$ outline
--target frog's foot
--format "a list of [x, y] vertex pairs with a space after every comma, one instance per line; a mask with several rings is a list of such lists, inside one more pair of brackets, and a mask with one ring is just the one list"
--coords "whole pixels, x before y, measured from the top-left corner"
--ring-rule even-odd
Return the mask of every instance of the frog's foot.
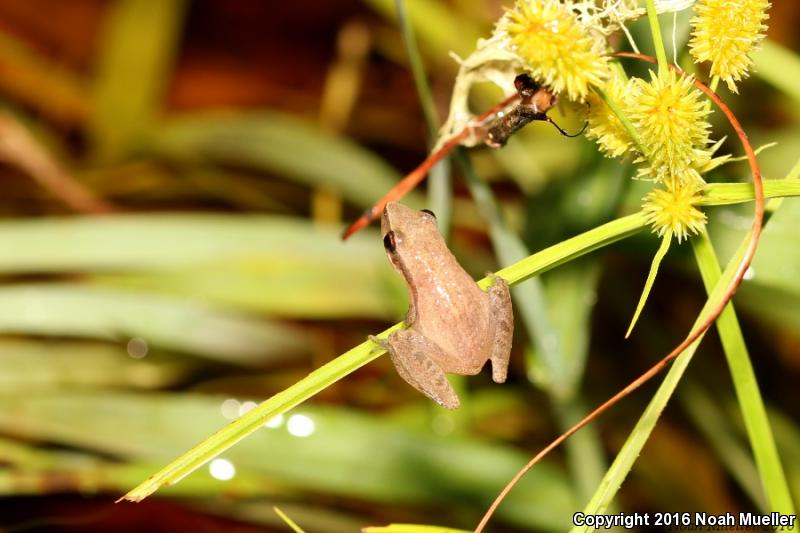
[[502, 383], [506, 380], [514, 329], [513, 313], [509, 287], [504, 279], [489, 272], [488, 276], [493, 280], [492, 286], [488, 289], [495, 327], [492, 353], [490, 357], [492, 365], [492, 379], [497, 383]]
[[386, 348], [400, 376], [412, 386], [442, 406], [449, 409], [455, 409], [459, 407], [460, 401], [454, 390], [448, 381], [444, 372], [435, 359], [446, 359], [446, 354], [436, 345], [415, 330], [410, 329], [393, 332], [386, 342]]
[[372, 335], [368, 335], [368, 340], [372, 342], [377, 345], [380, 349], [383, 349], [388, 351], [388, 339], [384, 338], [380, 338]]
[[495, 273], [491, 271], [487, 271], [484, 276], [492, 281], [492, 286], [493, 286], [500, 281], [507, 284], [507, 283], [504, 278], [503, 278], [499, 276]]

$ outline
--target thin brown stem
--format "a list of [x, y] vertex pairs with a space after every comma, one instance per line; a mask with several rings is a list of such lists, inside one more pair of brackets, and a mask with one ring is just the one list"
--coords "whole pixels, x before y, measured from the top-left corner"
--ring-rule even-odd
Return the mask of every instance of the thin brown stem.
[[369, 209], [362, 214], [359, 218], [346, 228], [342, 235], [342, 240], [346, 239], [379, 218], [387, 203], [397, 200], [409, 192], [423, 180], [433, 166], [450, 153], [453, 149], [457, 147], [474, 131], [518, 99], [520, 94], [516, 93], [506, 98], [465, 126], [462, 130], [451, 137], [437, 150], [429, 155], [422, 163], [409, 173]]
[[0, 115], [0, 158], [21, 170], [65, 204], [77, 212], [94, 214], [107, 213], [113, 210], [111, 204], [98, 197], [64, 169], [12, 115], [4, 113]]
[[[750, 240], [746, 251], [736, 270], [735, 274], [725, 291], [724, 297], [711, 311], [705, 320], [700, 324], [673, 350], [649, 369], [549, 444], [527, 463], [509, 482], [498, 495], [481, 520], [474, 532], [481, 533], [499, 505], [522, 477], [545, 456], [572, 435], [595, 419], [656, 375], [703, 335], [713, 324], [727, 305], [740, 285], [754, 257], [760, 237], [764, 215], [764, 200], [763, 181], [755, 153], [740, 123], [728, 106], [706, 85], [695, 79], [694, 85], [709, 97], [726, 116], [741, 142], [753, 175], [755, 198], [755, 206]], [[619, 52], [612, 56], [638, 59], [656, 64], [656, 59], [650, 56], [635, 53]], [[673, 65], [669, 67], [682, 75], [687, 74]]]

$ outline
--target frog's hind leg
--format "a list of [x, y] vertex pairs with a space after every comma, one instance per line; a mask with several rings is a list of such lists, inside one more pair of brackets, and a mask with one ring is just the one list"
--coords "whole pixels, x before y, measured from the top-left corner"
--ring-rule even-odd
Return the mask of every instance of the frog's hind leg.
[[490, 358], [492, 366], [492, 377], [494, 382], [502, 384], [506, 380], [512, 342], [514, 325], [510, 292], [507, 282], [503, 279], [492, 274], [488, 274], [494, 281], [493, 285], [488, 289], [495, 327], [493, 349]]
[[459, 399], [446, 377], [445, 373], [436, 361], [446, 359], [446, 354], [436, 345], [412, 328], [395, 332], [385, 341], [381, 343], [387, 350], [398, 372], [402, 378], [415, 388], [444, 407], [455, 410], [460, 404]]

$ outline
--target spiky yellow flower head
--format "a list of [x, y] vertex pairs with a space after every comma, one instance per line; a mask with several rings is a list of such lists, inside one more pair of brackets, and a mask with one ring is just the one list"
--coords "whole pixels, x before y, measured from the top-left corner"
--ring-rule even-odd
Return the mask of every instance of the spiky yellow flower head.
[[590, 85], [599, 85], [608, 74], [608, 59], [603, 55], [604, 42], [602, 37], [593, 35], [586, 26], [580, 23], [570, 8], [569, 1], [565, 3], [557, 0], [517, 0], [515, 7], [502, 18], [499, 28], [507, 33], [517, 55], [525, 62], [533, 77], [548, 86], [556, 93], [565, 92], [570, 100], [583, 101], [589, 91]]
[[690, 51], [696, 62], [711, 61], [710, 73], [726, 82], [729, 89], [734, 93], [738, 92], [735, 83], [748, 75], [747, 71], [753, 61], [748, 55], [754, 45], [763, 39], [766, 28], [764, 22], [768, 17], [766, 12], [771, 4], [766, 0], [700, 0], [695, 7], [697, 15], [691, 21], [693, 28], [692, 38], [690, 42]]
[[700, 162], [708, 160], [709, 124], [705, 118], [710, 112], [710, 106], [700, 91], [695, 88], [690, 77], [678, 75], [671, 71], [665, 70], [657, 74], [651, 72], [651, 82], [636, 78], [633, 102], [627, 110], [628, 116], [639, 134], [643, 158], [650, 165], [642, 171], [658, 182], [677, 177], [681, 180], [695, 181], [700, 175], [691, 170]]
[[663, 236], [668, 233], [677, 237], [679, 243], [690, 235], [698, 234], [704, 228], [706, 221], [706, 215], [695, 206], [701, 199], [701, 188], [695, 183], [683, 183], [675, 179], [667, 183], [667, 189], [654, 189], [644, 199], [643, 208], [647, 221], [658, 235]]
[[[626, 129], [616, 115], [607, 104], [596, 92], [592, 91], [587, 97], [586, 118], [588, 125], [586, 136], [591, 139], [595, 139], [602, 152], [608, 157], [618, 157], [632, 150], [634, 145]], [[603, 88], [608, 98], [617, 103], [625, 110], [630, 103], [630, 97], [632, 93], [632, 81], [626, 80], [617, 75], [612, 75], [607, 81]]]

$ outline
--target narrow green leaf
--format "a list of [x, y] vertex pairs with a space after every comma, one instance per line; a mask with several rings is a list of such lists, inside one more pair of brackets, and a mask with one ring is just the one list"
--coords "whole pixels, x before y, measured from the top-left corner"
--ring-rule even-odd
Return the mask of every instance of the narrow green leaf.
[[93, 93], [95, 107], [92, 119], [92, 134], [98, 157], [106, 159], [118, 156], [127, 148], [131, 140], [140, 135], [150, 127], [161, 108], [161, 99], [172, 67], [187, 0], [115, 0], [108, 4], [105, 23], [100, 42], [96, 49], [101, 52], [97, 67]]
[[[698, 205], [714, 206], [740, 203], [754, 200], [753, 183], [713, 183], [708, 185]], [[778, 180], [764, 180], [764, 195], [767, 199], [772, 198], [800, 196], [800, 182], [792, 179], [782, 179]]]
[[800, 87], [796, 82], [800, 77], [800, 59], [795, 52], [784, 47], [770, 39], [765, 39], [752, 54], [754, 64], [753, 71], [758, 76], [794, 99], [796, 103], [800, 103]]
[[[26, 394], [36, 390], [64, 388], [110, 388], [114, 387], [152, 389], [173, 386], [186, 376], [191, 368], [185, 358], [166, 357], [151, 353], [133, 352], [139, 359], [132, 357], [124, 346], [82, 341], [40, 341], [17, 339], [0, 339], [0, 355], [3, 371], [0, 375], [0, 393], [15, 391]], [[141, 342], [132, 348], [142, 350]]]
[[282, 511], [276, 506], [273, 506], [273, 509], [278, 516], [296, 533], [305, 533], [297, 524]]
[[[398, 172], [373, 153], [345, 138], [323, 130], [317, 126], [284, 113], [261, 110], [257, 111], [194, 114], [168, 120], [150, 135], [142, 148], [146, 152], [190, 164], [203, 163], [233, 164], [279, 175], [311, 187], [322, 185], [336, 190], [352, 203], [365, 208], [370, 206], [400, 179]], [[410, 204], [419, 206], [421, 196], [413, 192], [406, 200]]]
[[187, 214], [143, 214], [93, 217], [48, 218], [32, 220], [9, 220], [0, 222], [0, 249], [14, 249], [14, 254], [0, 254], [0, 273], [94, 273], [89, 279], [107, 287], [164, 293], [245, 310], [302, 318], [373, 317], [396, 318], [404, 311], [405, 291], [402, 282], [389, 267], [375, 231], [366, 231], [341, 244], [338, 226], [321, 227], [295, 217]]
[[[428, 148], [433, 148], [438, 137], [439, 121], [437, 116], [436, 107], [426, 76], [423, 61], [416, 42], [414, 28], [408, 17], [405, 0], [395, 0], [395, 12], [400, 30], [402, 34], [410, 68], [415, 84], [417, 95], [420, 101], [428, 132]], [[428, 177], [428, 205], [436, 214], [440, 229], [446, 240], [449, 233], [453, 199], [452, 182], [450, 174], [450, 157], [446, 157], [432, 168]]]
[[[637, 233], [647, 226], [646, 218], [641, 211], [634, 214], [619, 218], [551, 246], [499, 271], [497, 275], [504, 278], [512, 285], [551, 269], [599, 248], [603, 247]], [[486, 288], [492, 283], [488, 278], [478, 282], [482, 288]]]
[[[729, 303], [720, 315], [716, 323], [736, 391], [737, 397], [762, 483], [769, 505], [769, 510], [787, 514], [795, 514], [794, 506], [772, 433], [756, 378], [733, 305]], [[710, 293], [720, 276], [720, 268], [708, 234], [704, 232], [691, 242], [706, 290]]]
[[652, 261], [645, 285], [640, 296], [638, 303], [628, 329], [625, 335], [625, 339], [629, 337], [637, 321], [650, 293], [656, 277], [659, 267], [669, 248], [672, 240], [672, 233], [668, 232], [662, 237], [662, 241]]
[[0, 286], [0, 333], [45, 335], [50, 336], [83, 337], [127, 343], [131, 338], [140, 338], [149, 345], [245, 365], [262, 365], [268, 361], [277, 361], [309, 350], [311, 341], [307, 336], [298, 334], [296, 329], [287, 325], [249, 316], [206, 307], [182, 298], [170, 298], [151, 294], [64, 283], [32, 283]]
[[84, 85], [81, 79], [62, 65], [54, 62], [6, 32], [0, 30], [0, 70], [14, 74], [0, 77], [0, 86], [5, 96], [9, 96], [32, 107], [56, 123], [70, 125], [82, 125], [89, 113], [89, 106]]
[[[459, 13], [453, 9], [434, 0], [415, 0], [408, 5], [409, 18], [418, 35], [424, 47], [431, 51], [431, 55], [437, 57], [447, 57], [452, 51], [464, 57], [469, 54], [474, 47], [476, 40], [481, 37], [482, 30], [475, 24], [469, 16]], [[365, 0], [365, 3], [387, 18], [394, 21], [397, 16], [395, 11], [394, 0]], [[453, 71], [457, 65], [453, 63]]]

